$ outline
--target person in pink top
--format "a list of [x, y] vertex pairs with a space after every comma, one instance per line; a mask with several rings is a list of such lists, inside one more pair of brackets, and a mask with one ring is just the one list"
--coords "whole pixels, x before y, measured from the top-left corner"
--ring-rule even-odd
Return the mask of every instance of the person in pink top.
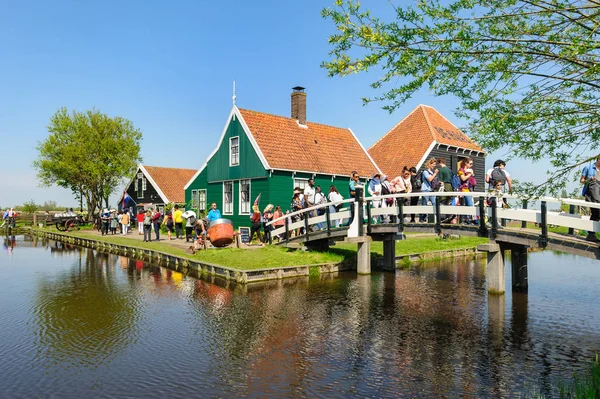
[[[411, 176], [410, 169], [405, 165], [400, 175], [390, 181], [391, 189], [392, 187], [392, 192], [397, 193], [411, 193], [412, 191]], [[408, 205], [410, 201], [407, 197], [404, 201], [404, 205]]]

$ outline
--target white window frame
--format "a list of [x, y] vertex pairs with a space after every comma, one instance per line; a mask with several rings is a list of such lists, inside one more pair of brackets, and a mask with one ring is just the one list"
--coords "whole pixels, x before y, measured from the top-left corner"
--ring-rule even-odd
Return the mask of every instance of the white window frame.
[[207, 190], [205, 189], [199, 189], [198, 192], [198, 210], [199, 212], [206, 211], [207, 209]]
[[[223, 193], [222, 197], [223, 201], [223, 215], [233, 215], [234, 202], [234, 181], [224, 181], [223, 184]], [[231, 202], [229, 206], [229, 208], [227, 204], [225, 194], [225, 188], [227, 184], [231, 184]], [[228, 208], [231, 210], [227, 211]]]
[[[240, 141], [239, 136], [233, 136], [235, 137], [230, 137], [229, 142], [229, 166], [239, 166], [240, 162]], [[233, 148], [232, 143], [234, 139], [237, 139], [237, 159], [233, 160], [233, 154], [232, 150]]]
[[[293, 181], [293, 185], [292, 192], [296, 187], [300, 187], [303, 193], [304, 191], [304, 190], [308, 185], [309, 178], [294, 178]], [[302, 186], [299, 185], [300, 181], [302, 184]]]
[[[137, 174], [137, 177], [134, 186], [135, 186], [134, 190], [137, 194], [137, 198], [135, 199], [142, 199], [144, 196], [144, 191], [146, 191], [146, 187], [145, 176], [141, 172]], [[138, 188], [138, 185], [141, 180], [141, 192]]]
[[[241, 215], [250, 215], [251, 205], [251, 179], [243, 179], [239, 181], [239, 205], [238, 214]], [[248, 186], [248, 200], [247, 211], [245, 212], [243, 211], [242, 206], [242, 201], [243, 197], [242, 196], [242, 188], [243, 182], [247, 182]]]

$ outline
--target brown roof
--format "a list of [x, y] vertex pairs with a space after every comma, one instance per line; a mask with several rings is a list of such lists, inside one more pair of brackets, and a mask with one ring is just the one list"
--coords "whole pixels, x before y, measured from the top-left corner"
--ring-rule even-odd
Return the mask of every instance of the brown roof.
[[366, 151], [350, 130], [307, 121], [306, 126], [299, 125], [296, 119], [247, 110], [239, 110], [253, 137], [265, 158], [270, 168], [349, 176], [352, 170], [356, 170], [361, 176], [370, 176], [379, 170], [376, 164], [371, 160]]
[[485, 151], [431, 106], [419, 105], [371, 147], [368, 151], [371, 156], [380, 167], [384, 173], [390, 176], [396, 176], [400, 174], [404, 166], [419, 166], [432, 143], [442, 144], [480, 152]]
[[181, 203], [185, 203], [185, 194], [184, 187], [189, 180], [193, 177], [197, 170], [193, 169], [170, 168], [142, 165], [148, 174], [162, 192], [167, 198], [168, 202]]

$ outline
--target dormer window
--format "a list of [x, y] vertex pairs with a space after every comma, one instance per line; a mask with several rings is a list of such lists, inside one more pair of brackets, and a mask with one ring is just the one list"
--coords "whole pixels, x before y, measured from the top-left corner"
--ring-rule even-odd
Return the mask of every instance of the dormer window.
[[134, 186], [134, 191], [137, 192], [137, 197], [138, 199], [143, 198], [144, 194], [144, 192], [146, 189], [146, 179], [144, 175], [141, 172], [137, 174], [137, 180]]
[[239, 137], [237, 136], [235, 137], [231, 137], [230, 140], [230, 166], [235, 166], [239, 165]]

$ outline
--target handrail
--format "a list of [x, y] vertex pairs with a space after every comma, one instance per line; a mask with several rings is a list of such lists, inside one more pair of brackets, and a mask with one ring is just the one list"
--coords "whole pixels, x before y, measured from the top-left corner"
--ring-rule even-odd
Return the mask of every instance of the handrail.
[[[444, 197], [456, 197], [463, 196], [488, 198], [498, 196], [493, 192], [486, 191], [482, 192], [478, 191], [474, 192], [456, 192], [458, 191], [442, 192], [437, 191], [435, 192], [422, 192], [400, 193], [382, 195], [363, 198], [364, 202], [371, 201], [376, 201], [390, 198], [394, 199], [401, 198], [408, 198], [425, 196]], [[501, 197], [504, 199], [527, 200], [543, 201], [556, 203], [573, 205], [594, 208], [600, 208], [600, 203], [594, 203], [576, 199], [547, 197], [529, 198], [512, 194], [502, 193]], [[271, 221], [266, 224], [268, 227], [278, 221], [282, 221], [286, 218], [301, 214], [326, 207], [355, 202], [355, 198], [345, 199], [345, 200], [316, 205], [293, 212]]]
[[316, 205], [296, 211], [295, 211], [266, 223], [266, 226], [270, 226], [277, 221], [285, 220], [285, 218], [291, 217], [296, 215], [326, 207], [331, 205], [335, 206], [340, 204], [351, 203], [356, 202], [353, 198], [351, 199], [346, 199], [342, 201], [328, 202], [328, 203]]

